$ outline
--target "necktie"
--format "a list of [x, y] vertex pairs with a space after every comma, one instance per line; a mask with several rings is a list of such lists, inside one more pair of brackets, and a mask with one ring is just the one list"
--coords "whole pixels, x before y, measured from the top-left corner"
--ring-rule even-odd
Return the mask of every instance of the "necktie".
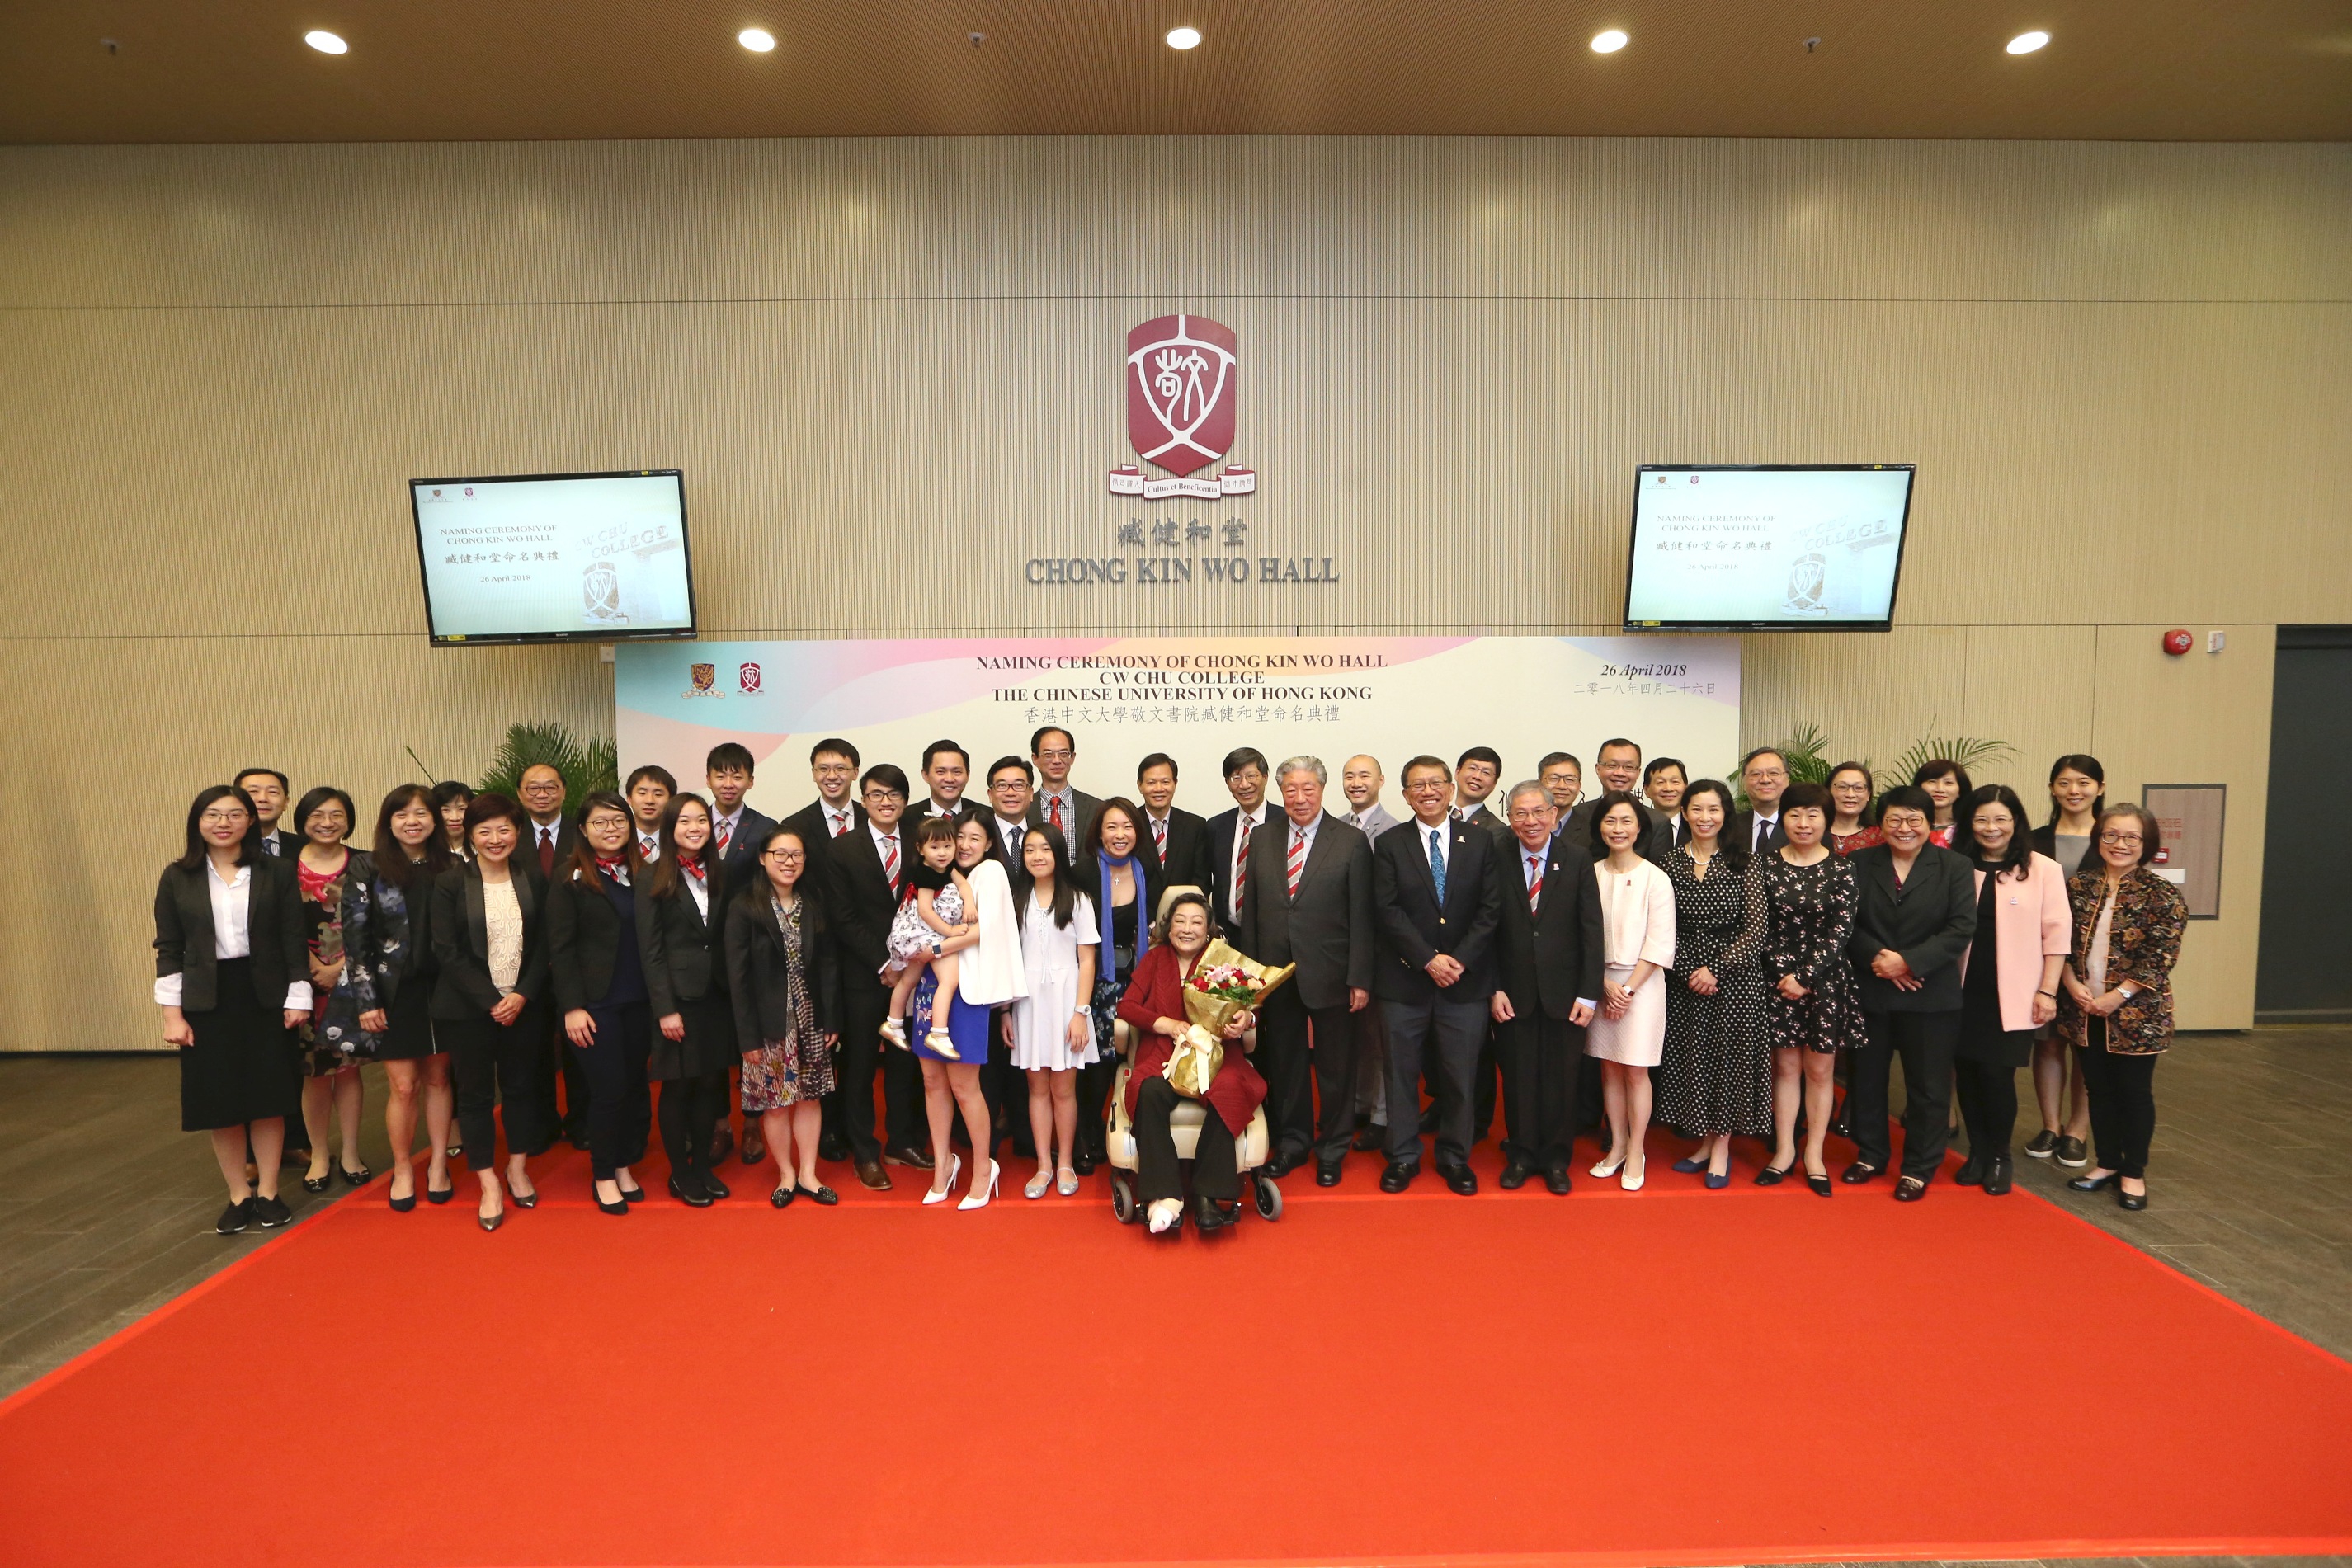
[[1048, 822], [1057, 831], [1061, 831], [1064, 827], [1062, 810], [1062, 799], [1058, 794], [1048, 798]]
[[1165, 820], [1154, 820], [1152, 828], [1155, 848], [1155, 857], [1164, 862], [1166, 846], [1167, 826]]
[[1024, 835], [1024, 828], [1017, 824], [1005, 829], [1005, 842], [1008, 860], [1016, 866], [1021, 863], [1023, 853], [1022, 839]]
[[1531, 915], [1538, 913], [1543, 879], [1542, 857], [1529, 853], [1526, 857], [1528, 904]]
[[1234, 890], [1233, 903], [1234, 915], [1238, 918], [1246, 889], [1248, 861], [1248, 852], [1254, 823], [1252, 819], [1244, 815], [1240, 818], [1235, 854]]
[[838, 837], [846, 831], [850, 821], [850, 813], [845, 810], [828, 813], [832, 822], [830, 837]]
[[266, 852], [273, 856], [278, 856], [281, 852], [282, 847], [274, 831], [264, 836], [262, 842]]
[[1304, 829], [1294, 825], [1286, 862], [1287, 893], [1295, 899], [1299, 886], [1307, 851], [1307, 840]]
[[883, 864], [887, 880], [890, 884], [894, 896], [898, 892], [899, 859], [897, 838], [893, 835], [884, 841]]
[[719, 855], [723, 856], [731, 837], [732, 822], [722, 821], [715, 839], [715, 850]]
[[1751, 846], [1751, 852], [1759, 852], [1773, 826], [1772, 822], [1759, 814], [1754, 823], [1754, 837]]
[[1442, 908], [1446, 895], [1446, 863], [1443, 853], [1441, 830], [1432, 827], [1429, 831], [1429, 853], [1430, 866], [1438, 903]]
[[539, 830], [539, 859], [542, 876], [551, 876], [554, 861], [554, 830], [541, 825]]

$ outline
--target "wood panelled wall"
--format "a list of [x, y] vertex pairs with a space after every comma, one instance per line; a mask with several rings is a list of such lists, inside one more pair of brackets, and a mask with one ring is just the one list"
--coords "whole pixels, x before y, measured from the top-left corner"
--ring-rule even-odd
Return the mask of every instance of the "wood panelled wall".
[[[2338, 146], [1639, 141], [974, 140], [0, 150], [0, 579], [12, 591], [0, 644], [0, 1049], [120, 1048], [149, 1044], [147, 903], [192, 789], [253, 760], [373, 800], [415, 768], [470, 775], [512, 717], [610, 724], [610, 676], [591, 650], [434, 652], [425, 645], [404, 479], [413, 475], [683, 465], [705, 627], [726, 635], [1267, 627], [1529, 632], [1609, 628], [1619, 610], [1632, 466], [1641, 461], [1916, 460], [1922, 471], [1895, 634], [1748, 639], [1747, 734], [1769, 740], [1801, 718], [1883, 759], [1937, 721], [2020, 747], [2010, 778], [2035, 804], [2049, 756], [2094, 749], [2121, 796], [2151, 780], [2231, 784], [2225, 918], [2194, 927], [2180, 977], [2184, 1025], [2236, 1028], [2251, 1019], [2273, 624], [2352, 619], [2352, 149]], [[1135, 504], [1104, 495], [1103, 470], [1127, 457], [1119, 366], [1128, 326], [1175, 308], [1213, 314], [1242, 340], [1240, 442], [1263, 493], [1181, 513], [1246, 516], [1260, 551], [1333, 555], [1343, 578], [1328, 587], [1045, 589], [1021, 580], [1028, 555], [1107, 552]], [[2227, 653], [2167, 661], [2155, 643], [2165, 626], [2230, 629]]]

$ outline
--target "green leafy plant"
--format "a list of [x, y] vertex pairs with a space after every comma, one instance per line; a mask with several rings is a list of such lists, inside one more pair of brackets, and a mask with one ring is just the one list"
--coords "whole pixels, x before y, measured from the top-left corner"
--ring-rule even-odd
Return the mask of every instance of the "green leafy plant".
[[543, 764], [553, 767], [563, 779], [567, 802], [575, 806], [593, 790], [618, 791], [617, 739], [607, 736], [580, 736], [557, 721], [512, 724], [476, 789], [482, 793], [497, 792], [518, 799], [520, 776], [527, 768]]
[[1927, 734], [1904, 751], [1886, 770], [1876, 774], [1875, 782], [1879, 792], [1910, 783], [1918, 768], [1932, 760], [1949, 759], [1973, 775], [1983, 766], [2005, 760], [2014, 756], [2014, 747], [2005, 741], [1964, 736], [1944, 737], [1936, 733], [1937, 719], [1931, 717]]
[[[1791, 783], [1801, 782], [1826, 783], [1832, 769], [1840, 759], [1832, 755], [1828, 732], [1808, 720], [1796, 725], [1789, 737], [1774, 744], [1786, 764]], [[1735, 764], [1725, 776], [1735, 790], [1738, 809], [1747, 809], [1749, 804], [1738, 767]]]

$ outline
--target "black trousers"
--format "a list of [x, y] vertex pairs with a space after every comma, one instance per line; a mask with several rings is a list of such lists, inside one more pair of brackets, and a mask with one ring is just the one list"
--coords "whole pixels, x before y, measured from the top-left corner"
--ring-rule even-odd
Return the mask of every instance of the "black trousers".
[[2098, 1166], [2135, 1178], [2144, 1178], [2156, 1121], [2151, 1079], [2160, 1054], [2116, 1054], [2105, 1049], [2105, 1019], [2094, 1018], [2090, 1021], [2089, 1043], [2074, 1051], [2083, 1070]]
[[1860, 1161], [1882, 1171], [1890, 1166], [1889, 1102], [1891, 1064], [1898, 1052], [1903, 1062], [1906, 1098], [1902, 1120], [1905, 1140], [1901, 1175], [1930, 1182], [1940, 1166], [1948, 1143], [1951, 1083], [1962, 1013], [1957, 1009], [1931, 1012], [1865, 1012], [1866, 1044], [1853, 1051], [1847, 1105], [1850, 1127]]
[[1507, 1130], [1504, 1146], [1507, 1157], [1532, 1170], [1565, 1170], [1570, 1159], [1574, 1136], [1579, 1129], [1575, 1121], [1578, 1087], [1584, 1071], [1585, 1029], [1566, 1020], [1550, 1018], [1531, 1002], [1512, 1022], [1496, 1025], [1494, 1031], [1501, 1064]]
[[1489, 1134], [1499, 1104], [1503, 1112], [1507, 1144], [1513, 1134], [1507, 1096], [1497, 1093], [1504, 1075], [1501, 1064], [1500, 1035], [1505, 1027], [1488, 1022], [1473, 1073], [1474, 1141], [1484, 1141]]
[[658, 1124], [664, 1150], [674, 1173], [681, 1176], [708, 1174], [714, 1133], [729, 1107], [729, 1074], [723, 1070], [717, 1072], [663, 1081], [658, 1096]]
[[1267, 1112], [1276, 1154], [1292, 1163], [1312, 1154], [1320, 1164], [1343, 1160], [1352, 1140], [1355, 1089], [1353, 1019], [1344, 1000], [1333, 1008], [1309, 1009], [1299, 998], [1295, 981], [1274, 991], [1259, 1013], [1258, 1046], [1253, 1059], [1268, 1083]]
[[991, 1011], [988, 1058], [980, 1073], [983, 1098], [990, 1109], [992, 1140], [1000, 1141], [1011, 1135], [1017, 1157], [1034, 1158], [1036, 1155], [1028, 1114], [1026, 1074], [1013, 1064], [1010, 1048], [1003, 1041], [1002, 1019], [1011, 1009], [999, 1008]]
[[613, 1179], [617, 1167], [633, 1166], [643, 1160], [651, 1129], [652, 1109], [647, 1076], [651, 1024], [649, 1003], [639, 1001], [589, 1009], [596, 1028], [595, 1043], [586, 1048], [566, 1045], [587, 1086], [585, 1114], [593, 1176], [599, 1180]]
[[928, 1148], [929, 1136], [923, 1111], [919, 1068], [910, 1052], [884, 1047], [877, 1030], [888, 1013], [889, 988], [855, 977], [845, 977], [843, 1003], [844, 1023], [836, 1061], [839, 1082], [835, 1092], [823, 1099], [824, 1131], [847, 1143], [854, 1162], [878, 1161], [881, 1151], [874, 1108], [874, 1085], [877, 1071], [882, 1077], [885, 1098], [885, 1131], [891, 1145]]
[[1112, 1053], [1098, 1051], [1097, 1061], [1077, 1068], [1076, 1081], [1077, 1144], [1097, 1165], [1107, 1161], [1107, 1117], [1109, 1092], [1116, 1077], [1118, 1059]]
[[[1170, 1115], [1183, 1099], [1164, 1078], [1154, 1076], [1140, 1085], [1132, 1129], [1137, 1145], [1139, 1197], [1144, 1204], [1183, 1197], [1180, 1163], [1170, 1125]], [[1213, 1107], [1209, 1107], [1197, 1138], [1192, 1181], [1196, 1194], [1222, 1202], [1232, 1202], [1238, 1195], [1239, 1180], [1234, 1136]]]
[[1956, 1063], [1958, 1103], [1972, 1157], [1986, 1157], [2010, 1151], [2018, 1112], [2016, 1069], [2004, 1064], [1962, 1060]]
[[456, 1086], [455, 1107], [467, 1168], [478, 1173], [497, 1169], [498, 1121], [493, 1110], [502, 1106], [509, 1154], [533, 1155], [545, 1150], [552, 1126], [543, 1122], [547, 1069], [541, 1010], [529, 1005], [511, 1026], [499, 1026], [488, 1017], [436, 1020], [436, 1039], [451, 1054]]
[[[1466, 1163], [1473, 1138], [1473, 1077], [1490, 1019], [1487, 998], [1456, 1001], [1439, 994], [1419, 1003], [1382, 1001], [1374, 1004], [1384, 1014], [1389, 1104], [1415, 1106], [1423, 1072], [1428, 1072], [1439, 1116], [1434, 1144], [1435, 1164], [1442, 1168]], [[1387, 1158], [1394, 1165], [1415, 1165], [1421, 1155], [1419, 1116], [1392, 1114], [1388, 1123]]]

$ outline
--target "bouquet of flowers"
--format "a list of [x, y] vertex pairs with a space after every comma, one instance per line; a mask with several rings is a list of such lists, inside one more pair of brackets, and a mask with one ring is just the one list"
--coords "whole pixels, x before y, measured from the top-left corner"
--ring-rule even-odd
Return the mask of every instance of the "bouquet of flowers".
[[1213, 939], [1181, 988], [1188, 1027], [1175, 1043], [1162, 1074], [1181, 1094], [1196, 1098], [1204, 1093], [1223, 1061], [1223, 1030], [1236, 1014], [1253, 1009], [1292, 975], [1294, 965], [1273, 969], [1246, 957], [1220, 939]]

